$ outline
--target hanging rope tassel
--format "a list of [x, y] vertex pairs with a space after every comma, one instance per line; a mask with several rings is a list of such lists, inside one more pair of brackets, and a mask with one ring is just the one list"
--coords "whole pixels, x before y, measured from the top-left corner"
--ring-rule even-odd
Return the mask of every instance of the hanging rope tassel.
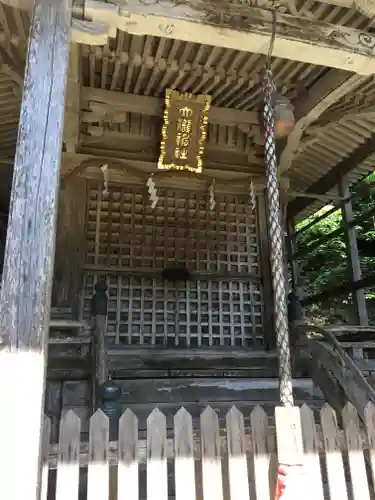
[[157, 190], [152, 174], [151, 174], [147, 181], [146, 186], [147, 184], [148, 189], [149, 197], [151, 203], [151, 207], [153, 210], [156, 206], [159, 200], [157, 193]]
[[275, 131], [275, 111], [272, 104], [272, 96], [275, 91], [271, 70], [268, 68], [265, 73], [264, 84], [264, 123], [265, 157], [267, 169], [267, 191], [269, 219], [270, 250], [272, 278], [274, 297], [275, 321], [279, 362], [279, 375], [280, 401], [285, 406], [293, 406], [293, 398], [289, 340], [286, 291], [283, 250], [283, 234], [281, 223], [280, 196], [277, 175], [276, 140]]
[[101, 166], [101, 170], [103, 174], [103, 195], [108, 195], [109, 193], [108, 184], [109, 186], [108, 179], [108, 164], [105, 164]]
[[253, 181], [252, 179], [249, 186], [249, 188], [250, 202], [252, 210], [255, 212], [256, 208], [256, 199], [254, 186]]
[[209, 207], [210, 211], [212, 211], [214, 210], [216, 206], [215, 193], [215, 179], [213, 179], [211, 185], [210, 183], [209, 192]]

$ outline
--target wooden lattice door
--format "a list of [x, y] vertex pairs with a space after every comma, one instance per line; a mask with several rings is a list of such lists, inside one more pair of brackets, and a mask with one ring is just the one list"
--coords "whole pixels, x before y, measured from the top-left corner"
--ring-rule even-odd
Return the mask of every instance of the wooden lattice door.
[[[171, 189], [158, 189], [159, 202], [155, 210], [151, 210], [146, 190], [139, 186], [110, 186], [109, 195], [102, 196], [102, 184], [93, 182], [88, 184], [87, 239], [86, 270], [81, 315], [88, 316], [90, 299], [99, 271], [108, 271], [108, 342], [133, 345], [206, 346], [233, 346], [244, 347], [262, 343], [262, 298], [260, 282], [250, 276], [259, 273], [259, 261], [257, 235], [257, 214], [252, 209], [246, 196], [217, 194], [215, 211], [208, 211], [207, 194]], [[162, 269], [176, 263], [183, 263], [194, 276], [194, 280], [177, 284], [163, 281], [160, 276]]]

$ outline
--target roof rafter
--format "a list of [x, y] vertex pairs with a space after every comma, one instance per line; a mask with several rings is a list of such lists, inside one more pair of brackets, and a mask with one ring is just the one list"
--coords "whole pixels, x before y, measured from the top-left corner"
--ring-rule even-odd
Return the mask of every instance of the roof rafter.
[[[306, 191], [307, 195], [311, 193], [323, 194], [325, 193], [337, 185], [339, 179], [349, 173], [354, 168], [363, 162], [375, 152], [375, 134], [372, 134], [366, 141], [353, 151], [351, 155], [342, 160], [334, 166], [324, 175], [310, 186]], [[291, 202], [288, 207], [288, 217], [294, 217], [315, 201], [307, 197], [302, 197]]]
[[[261, 54], [268, 54], [273, 24], [272, 11], [244, 5], [193, 0], [185, 3], [166, 0], [161, 4], [155, 1], [146, 3], [136, 0], [113, 0], [113, 4], [86, 0], [84, 10], [85, 20], [73, 20], [72, 39], [81, 43], [103, 45], [109, 37], [115, 37], [118, 29], [136, 35], [150, 35]], [[274, 46], [273, 55], [281, 58], [353, 71], [362, 74], [375, 74], [375, 61], [373, 47], [375, 43], [375, 36], [361, 31], [293, 15], [277, 13], [276, 18], [277, 35]], [[107, 29], [107, 39], [105, 39], [105, 29]]]
[[297, 119], [294, 129], [288, 138], [286, 145], [281, 154], [279, 165], [279, 170], [282, 174], [291, 167], [294, 160], [298, 154], [303, 134], [308, 128], [314, 122], [327, 110], [349, 92], [354, 90], [366, 80], [366, 77], [343, 71], [330, 70], [316, 82], [308, 91], [308, 97], [301, 99], [296, 103], [294, 103]]

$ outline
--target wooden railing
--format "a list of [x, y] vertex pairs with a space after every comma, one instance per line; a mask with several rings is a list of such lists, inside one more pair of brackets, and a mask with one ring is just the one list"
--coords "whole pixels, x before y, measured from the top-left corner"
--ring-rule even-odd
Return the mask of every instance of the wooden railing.
[[[87, 489], [79, 493], [85, 498], [136, 500], [146, 498], [150, 500], [166, 500], [170, 498], [185, 500], [207, 499], [226, 500], [273, 499], [277, 473], [276, 439], [280, 458], [282, 446], [294, 446], [277, 436], [262, 407], [256, 407], [250, 416], [241, 414], [234, 406], [227, 415], [224, 428], [220, 428], [218, 416], [209, 406], [201, 415], [199, 429], [194, 429], [190, 414], [182, 407], [173, 418], [173, 435], [168, 435], [166, 418], [157, 408], [149, 415], [145, 437], [139, 434], [138, 418], [128, 409], [122, 416], [119, 423], [119, 441], [109, 442], [109, 420], [100, 409], [91, 417], [89, 443], [80, 443], [80, 420], [71, 410], [61, 419], [59, 445], [49, 444], [50, 421], [45, 418], [42, 481], [42, 500], [46, 500], [56, 488], [56, 498], [77, 498], [79, 483], [83, 485], [82, 476], [87, 473]], [[323, 408], [316, 423], [316, 414], [306, 405], [299, 410], [301, 423], [302, 461], [298, 467], [298, 473], [290, 476], [291, 481], [302, 481], [300, 495], [317, 500], [329, 499], [334, 500], [370, 500], [373, 496], [373, 479], [375, 475], [375, 406], [370, 403], [366, 410], [365, 427], [361, 427], [355, 409], [350, 405], [346, 406], [342, 415], [343, 429], [338, 428], [335, 413], [328, 405]], [[56, 469], [56, 484], [52, 484], [53, 475], [48, 474], [49, 469]]]

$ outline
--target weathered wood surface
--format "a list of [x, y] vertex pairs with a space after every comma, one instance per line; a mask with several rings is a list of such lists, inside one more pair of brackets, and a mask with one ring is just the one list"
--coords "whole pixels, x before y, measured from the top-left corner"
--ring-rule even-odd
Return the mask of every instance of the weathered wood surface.
[[147, 419], [147, 498], [151, 500], [168, 500], [168, 492], [167, 455], [167, 441], [166, 420], [164, 415], [156, 407]]
[[[226, 429], [220, 429], [216, 413], [208, 406], [201, 416], [200, 424], [195, 430], [189, 413], [182, 409], [175, 416], [173, 438], [167, 439], [164, 415], [156, 408], [149, 416], [147, 441], [139, 439], [137, 435], [138, 420], [129, 410], [122, 416], [120, 427], [120, 447], [114, 442], [108, 443], [108, 419], [100, 410], [91, 418], [90, 443], [79, 442], [79, 420], [71, 413], [66, 416], [61, 427], [60, 462], [57, 461], [56, 448], [53, 444], [47, 462], [52, 469], [64, 462], [72, 465], [65, 470], [61, 469], [57, 488], [62, 488], [55, 498], [62, 498], [62, 494], [69, 488], [71, 496], [75, 499], [78, 492], [78, 457], [77, 452], [80, 446], [80, 464], [89, 466], [87, 499], [93, 498], [94, 491], [102, 491], [102, 499], [108, 499], [108, 470], [119, 461], [119, 499], [125, 494], [132, 500], [149, 499], [157, 495], [165, 500], [175, 495], [179, 500], [195, 500], [215, 494], [215, 498], [237, 498], [253, 498], [255, 489], [257, 500], [273, 498], [278, 461], [296, 459], [299, 464], [299, 492], [302, 487], [310, 497], [319, 500], [328, 498], [326, 490], [330, 491], [330, 500], [373, 498], [373, 491], [368, 480], [364, 450], [368, 445], [357, 424], [358, 418], [353, 407], [348, 404], [343, 413], [344, 431], [338, 430], [334, 414], [328, 406], [321, 411], [323, 435], [308, 407], [290, 409], [293, 413], [291, 420], [295, 422], [301, 414], [301, 424], [291, 429], [294, 434], [296, 446], [292, 447], [292, 456], [289, 442], [284, 437], [278, 438], [278, 450], [276, 454], [276, 434], [260, 406], [251, 413], [250, 421], [234, 407], [227, 415]], [[369, 405], [367, 435], [373, 435], [374, 405]], [[63, 473], [72, 477], [68, 486], [62, 484]], [[169, 470], [166, 463], [174, 459], [175, 468]], [[110, 489], [109, 500], [116, 499], [115, 490]], [[328, 477], [321, 465], [321, 460], [327, 464]], [[285, 434], [285, 420], [278, 433]], [[346, 449], [349, 459], [342, 460], [342, 454]], [[86, 498], [85, 490], [81, 490], [82, 498]], [[202, 481], [197, 473], [201, 467]]]
[[321, 423], [324, 439], [325, 455], [328, 479], [329, 486], [330, 498], [336, 500], [348, 500], [348, 496], [345, 478], [341, 448], [338, 439], [338, 429], [336, 415], [332, 408], [327, 405], [322, 409], [321, 416]]
[[319, 444], [316, 426], [314, 413], [307, 405], [303, 405], [300, 411], [301, 417], [302, 436], [303, 440], [305, 456], [304, 459], [305, 466], [308, 471], [306, 478], [308, 482], [308, 486], [305, 490], [311, 492], [311, 498], [318, 500], [323, 500], [324, 496], [321, 471], [321, 467], [319, 455]]
[[107, 380], [108, 376], [108, 368], [105, 332], [106, 332], [106, 316], [102, 315], [98, 315], [95, 317], [94, 340], [95, 338], [94, 347], [95, 369], [95, 379], [98, 385], [99, 386]]
[[[107, 28], [107, 37], [116, 37], [116, 28], [135, 35], [152, 35], [158, 37], [178, 39], [193, 42], [255, 53], [267, 54], [271, 37], [273, 17], [270, 11], [244, 5], [230, 3], [219, 5], [195, 1], [188, 4], [177, 4], [172, 0], [161, 3], [156, 1], [145, 4], [137, 0], [117, 0], [115, 5], [108, 6], [106, 2], [91, 2], [85, 9], [85, 16], [91, 18], [89, 22], [73, 20], [73, 39], [81, 43], [103, 45], [106, 41], [103, 28]], [[276, 22], [277, 35], [273, 52], [274, 56], [307, 63], [320, 64], [365, 74], [374, 72], [372, 35], [353, 29], [285, 14], [277, 13]], [[93, 32], [97, 29], [96, 41]]]
[[[371, 2], [367, 2], [364, 0], [319, 0], [319, 3], [351, 9], [357, 9], [362, 14], [372, 19], [375, 14], [374, 8]], [[295, 0], [292, 1], [288, 0], [281, 0], [277, 5], [281, 12], [290, 12], [291, 14], [305, 16], [310, 19], [314, 19], [314, 15], [309, 8], [303, 7], [305, 8], [300, 8]], [[18, 9], [27, 10], [32, 8], [35, 0], [0, 0], [4, 4]], [[274, 4], [268, 0], [257, 0], [252, 5], [267, 9], [275, 8], [275, 4]], [[83, 8], [81, 2], [77, 2], [76, 10], [77, 14], [80, 14]], [[124, 2], [122, 1], [117, 3], [121, 6]], [[106, 19], [103, 16], [103, 21]]]
[[[344, 234], [348, 259], [348, 267], [349, 279], [354, 282], [361, 280], [362, 276], [360, 258], [357, 241], [356, 227], [352, 225], [354, 220], [353, 213], [353, 204], [351, 198], [351, 192], [349, 186], [349, 180], [345, 177], [339, 182], [339, 193], [347, 199], [342, 204], [341, 210], [344, 226]], [[356, 290], [352, 295], [353, 305], [355, 309], [355, 315], [360, 326], [368, 326], [369, 321], [366, 302], [365, 290]], [[363, 358], [363, 349], [353, 348], [352, 353], [353, 358], [358, 359]]]
[[[279, 392], [277, 379], [243, 379], [209, 378], [201, 378], [171, 379], [117, 380], [122, 389], [124, 404], [137, 404], [154, 402], [155, 404], [172, 402], [182, 404], [199, 401], [241, 401], [245, 400], [268, 401], [273, 395], [273, 400], [277, 402]], [[293, 379], [294, 391], [297, 398], [307, 400], [312, 397], [314, 388], [311, 379]]]
[[72, 308], [73, 317], [78, 317], [78, 299], [82, 284], [82, 268], [84, 263], [85, 245], [86, 201], [86, 180], [81, 178], [76, 177], [65, 183], [61, 187], [59, 194], [59, 199], [56, 241], [56, 252], [54, 272], [54, 286], [53, 303], [58, 306], [67, 305]]
[[[98, 88], [86, 87], [82, 87], [82, 97], [83, 101], [92, 102], [93, 111], [89, 114], [84, 116], [89, 117], [91, 122], [100, 121], [101, 113], [105, 114], [111, 109], [117, 112], [144, 114], [150, 116], [154, 116], [162, 118], [165, 105], [165, 102], [163, 98], [130, 94]], [[250, 125], [259, 124], [258, 112], [223, 108], [212, 106], [209, 111], [208, 117], [209, 123], [216, 124], [223, 124], [227, 126], [235, 126], [241, 123]]]
[[[350, 156], [341, 160], [324, 175], [314, 182], [306, 191], [308, 193], [325, 193], [337, 185], [338, 178], [345, 175], [369, 157], [375, 152], [375, 134], [372, 134], [366, 141], [355, 149]], [[291, 202], [288, 207], [288, 216], [293, 217], [297, 215], [313, 203], [313, 199], [301, 197]], [[364, 284], [360, 287], [363, 288]]]
[[176, 414], [174, 418], [174, 423], [175, 467], [175, 476], [176, 500], [196, 500], [196, 481], [194, 455], [194, 444], [193, 423], [191, 415], [187, 412], [185, 408], [181, 408]]
[[77, 499], [78, 495], [80, 458], [80, 434], [81, 422], [77, 415], [73, 412], [69, 410], [62, 418], [60, 424], [59, 448], [57, 462], [56, 493], [56, 500], [63, 500], [67, 498]]
[[[1, 294], [0, 330], [10, 348], [0, 353], [0, 397], [3, 404], [3, 410], [0, 416], [1, 455], [0, 460], [1, 468], [0, 497], [5, 498], [11, 490], [13, 497], [34, 500], [39, 496], [42, 431], [42, 416], [45, 380], [46, 356], [55, 242], [55, 226], [60, 168], [61, 139], [63, 126], [65, 81], [68, 63], [68, 43], [71, 15], [71, 2], [67, 0], [37, 0], [32, 18], [25, 74], [25, 80], [18, 134], [18, 142], [14, 164], [14, 171]], [[25, 450], [22, 460], [24, 473], [21, 481], [13, 481], [19, 472], [19, 451], [23, 445]], [[28, 410], [27, 420], [23, 420], [25, 406]]]
[[301, 140], [305, 131], [313, 123], [327, 110], [344, 96], [358, 87], [364, 82], [364, 77], [351, 74], [345, 71], [338, 71], [330, 70], [322, 77], [310, 88], [307, 96], [295, 103], [295, 112], [297, 116], [297, 121], [293, 130], [287, 139], [287, 143], [281, 154], [279, 165], [280, 174], [286, 172], [291, 166], [301, 148]]
[[109, 435], [109, 422], [108, 418], [101, 410], [97, 410], [90, 420], [89, 451], [88, 479], [87, 484], [87, 500], [94, 500], [98, 498], [104, 499], [108, 497], [109, 485], [109, 466], [108, 457]]
[[134, 414], [130, 411], [125, 411], [119, 422], [118, 460], [118, 499], [125, 498], [132, 500], [138, 500], [139, 496], [138, 460], [138, 421]]

